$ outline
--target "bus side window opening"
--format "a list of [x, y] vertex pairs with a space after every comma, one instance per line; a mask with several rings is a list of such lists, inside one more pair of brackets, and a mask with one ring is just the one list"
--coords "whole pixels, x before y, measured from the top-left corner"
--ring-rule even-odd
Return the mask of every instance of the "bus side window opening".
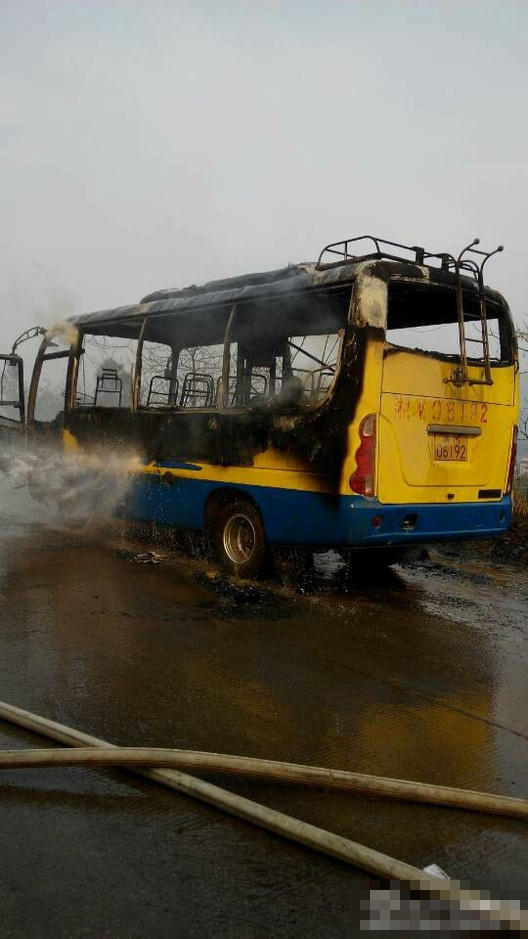
[[24, 412], [22, 366], [21, 360], [16, 356], [7, 356], [0, 357], [0, 419], [12, 422], [19, 423], [23, 422]]
[[[181, 411], [268, 406], [293, 408], [316, 404], [326, 396], [334, 379], [350, 302], [350, 288], [331, 295], [299, 296], [279, 302], [243, 303], [214, 312], [206, 309], [187, 316], [149, 316], [141, 342], [139, 360], [140, 377], [139, 408], [144, 409], [177, 409]], [[113, 369], [124, 383], [123, 370]], [[81, 404], [79, 390], [88, 394], [78, 381], [78, 399]], [[86, 362], [92, 356], [86, 346]], [[115, 380], [115, 395], [120, 391]]]
[[70, 357], [70, 348], [55, 338], [52, 342], [44, 343], [37, 356], [32, 384], [32, 412], [28, 416], [38, 423], [56, 423], [62, 420], [65, 410]]
[[140, 364], [141, 384], [139, 406], [143, 409], [176, 409], [184, 411], [215, 409], [218, 405], [224, 366], [225, 335], [230, 311], [225, 309], [213, 315], [208, 309], [188, 317], [173, 315], [149, 317], [141, 344]]
[[219, 383], [222, 378], [224, 346], [222, 342], [209, 345], [190, 346], [181, 349], [178, 356], [176, 375], [180, 390], [179, 407], [187, 409], [209, 408], [216, 407]]
[[267, 406], [274, 408], [302, 409], [318, 404], [328, 394], [336, 373], [350, 302], [350, 289], [333, 294], [294, 297], [280, 303], [262, 303], [240, 307], [234, 320], [229, 351], [229, 386], [226, 405], [237, 408]]
[[172, 347], [163, 334], [159, 334], [151, 320], [147, 322], [141, 345], [139, 407], [156, 409], [176, 406], [178, 398], [179, 385], [176, 373], [177, 351]]
[[75, 407], [120, 408], [129, 409], [132, 405], [134, 376], [139, 336], [142, 322], [128, 324], [116, 324], [111, 333], [84, 333], [79, 358], [75, 399]]

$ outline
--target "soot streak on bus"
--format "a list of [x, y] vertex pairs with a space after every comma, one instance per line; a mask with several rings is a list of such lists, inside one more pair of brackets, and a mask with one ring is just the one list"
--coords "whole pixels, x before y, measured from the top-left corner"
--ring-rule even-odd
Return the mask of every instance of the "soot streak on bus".
[[[372, 286], [385, 286], [366, 272], [374, 267], [377, 276], [379, 263], [357, 266], [347, 285], [347, 314], [342, 333], [342, 346], [331, 387], [319, 404], [302, 404], [292, 396], [290, 401], [286, 390], [265, 400], [252, 403], [243, 410], [230, 410], [226, 408], [152, 411], [139, 408], [73, 408], [66, 411], [64, 425], [81, 445], [93, 443], [95, 437], [102, 444], [133, 446], [145, 462], [173, 460], [202, 460], [222, 466], [251, 466], [256, 455], [271, 447], [283, 453], [289, 452], [312, 473], [324, 472], [326, 489], [335, 487], [337, 492], [346, 448], [347, 433], [362, 387], [365, 351], [369, 338], [382, 338], [385, 313], [384, 298]], [[259, 317], [249, 345], [257, 348], [262, 339], [263, 317]], [[423, 276], [417, 265], [404, 265], [408, 276]], [[301, 309], [307, 294], [300, 291], [294, 303]], [[325, 279], [313, 271], [312, 285], [317, 286]], [[384, 265], [382, 281], [390, 276], [391, 266]], [[357, 268], [365, 268], [364, 276], [355, 277], [361, 272]]]
[[288, 451], [305, 460], [312, 471], [324, 470], [326, 476], [335, 477], [337, 487], [353, 401], [360, 395], [363, 359], [366, 342], [366, 330], [351, 329], [345, 334], [342, 363], [332, 392], [319, 407], [300, 414], [297, 406], [279, 401], [256, 405], [244, 413], [208, 412], [200, 413], [128, 411], [121, 408], [108, 408], [82, 413], [75, 410], [66, 413], [64, 425], [76, 438], [80, 445], [93, 443], [94, 435], [101, 444], [133, 446], [146, 462], [168, 460], [205, 460], [213, 464], [251, 466], [256, 454], [272, 446], [281, 452]]

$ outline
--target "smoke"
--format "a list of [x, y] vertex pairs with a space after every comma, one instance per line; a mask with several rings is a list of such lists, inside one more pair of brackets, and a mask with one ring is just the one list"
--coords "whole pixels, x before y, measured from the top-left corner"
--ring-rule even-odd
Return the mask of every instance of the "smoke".
[[3, 515], [22, 521], [50, 522], [77, 528], [101, 524], [113, 516], [126, 495], [132, 482], [134, 473], [141, 465], [136, 456], [105, 450], [104, 454], [96, 452], [86, 453], [79, 451], [63, 452], [51, 447], [12, 444], [0, 453], [0, 506]]
[[46, 329], [46, 339], [50, 340], [57, 338], [67, 346], [75, 345], [77, 341], [78, 333], [77, 327], [72, 323], [65, 320], [63, 321], [58, 321], [54, 323]]

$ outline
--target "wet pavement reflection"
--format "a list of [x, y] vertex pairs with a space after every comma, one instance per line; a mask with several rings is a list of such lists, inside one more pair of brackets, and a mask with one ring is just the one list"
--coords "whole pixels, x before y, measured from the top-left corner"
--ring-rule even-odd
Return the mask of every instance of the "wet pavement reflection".
[[[7, 518], [0, 543], [0, 584], [3, 612], [0, 637], [1, 699], [117, 743], [194, 748], [328, 766], [527, 797], [525, 762], [528, 728], [526, 696], [528, 579], [523, 572], [435, 552], [430, 562], [349, 576], [335, 553], [317, 556], [314, 574], [256, 585], [232, 581], [202, 561], [153, 545], [124, 540], [116, 525], [90, 530], [20, 522]], [[376, 883], [361, 873], [225, 816], [215, 810], [118, 771], [42, 770], [5, 772], [0, 793], [3, 863], [0, 884], [4, 936], [49, 936], [300, 936], [309, 928], [320, 936], [338, 936], [357, 930], [361, 895]], [[434, 861], [454, 876], [519, 896], [528, 856], [525, 822], [423, 805], [401, 804], [351, 795], [214, 777], [222, 786], [422, 867]], [[45, 746], [39, 737], [0, 724], [0, 746]]]

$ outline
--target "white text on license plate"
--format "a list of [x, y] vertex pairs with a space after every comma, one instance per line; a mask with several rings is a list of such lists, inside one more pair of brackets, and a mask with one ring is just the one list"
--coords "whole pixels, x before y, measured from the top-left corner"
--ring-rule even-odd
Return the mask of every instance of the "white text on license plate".
[[434, 435], [434, 459], [437, 461], [449, 461], [460, 462], [467, 461], [468, 457], [467, 446], [467, 439], [463, 437], [447, 435]]

